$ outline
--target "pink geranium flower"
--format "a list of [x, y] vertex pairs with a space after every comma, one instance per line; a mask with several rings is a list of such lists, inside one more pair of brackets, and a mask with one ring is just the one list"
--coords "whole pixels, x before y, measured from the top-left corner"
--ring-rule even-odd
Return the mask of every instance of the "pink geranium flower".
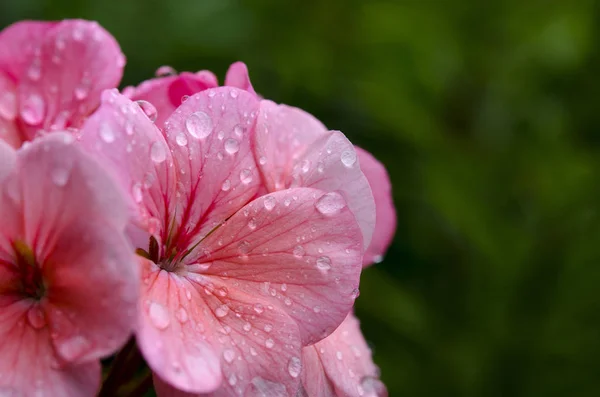
[[[143, 281], [138, 343], [155, 376], [155, 385], [160, 396], [181, 395], [177, 390], [226, 396], [245, 395], [295, 395], [299, 386], [301, 370], [301, 347], [326, 337], [343, 321], [355, 300], [364, 249], [361, 227], [343, 195], [314, 187], [290, 187], [267, 195], [255, 154], [257, 119], [262, 119], [260, 102], [256, 95], [236, 88], [224, 87], [205, 90], [188, 98], [165, 122], [163, 134], [133, 102], [115, 92], [105, 92], [100, 109], [89, 118], [82, 130], [82, 143], [113, 168], [115, 176], [131, 197], [130, 204], [136, 227], [132, 227], [131, 238], [140, 250]], [[354, 179], [364, 179], [359, 167], [349, 167], [343, 164], [345, 150], [353, 147], [337, 132], [322, 157], [327, 177], [335, 179], [329, 172], [339, 172], [339, 177], [349, 179], [344, 173], [354, 174]], [[366, 200], [372, 199], [367, 183], [366, 189]], [[340, 163], [344, 168], [339, 170], [334, 163]]]
[[112, 354], [130, 335], [133, 328], [138, 295], [139, 276], [134, 256], [124, 233], [127, 206], [124, 198], [110, 177], [95, 163], [74, 146], [72, 135], [58, 133], [40, 139], [17, 151], [0, 141], [0, 249], [0, 395], [14, 395], [91, 396], [98, 390], [101, 374], [99, 358]]
[[38, 133], [79, 127], [85, 118], [98, 106], [101, 92], [105, 89], [117, 86], [121, 78], [125, 59], [113, 37], [95, 22], [79, 20], [66, 20], [59, 22], [20, 22], [12, 25], [0, 32], [0, 138], [17, 148], [25, 141], [33, 139]]

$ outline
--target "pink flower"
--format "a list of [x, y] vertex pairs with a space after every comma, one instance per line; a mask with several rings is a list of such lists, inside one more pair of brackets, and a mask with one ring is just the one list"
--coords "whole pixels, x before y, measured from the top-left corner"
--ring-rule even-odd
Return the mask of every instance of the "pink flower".
[[19, 147], [23, 141], [32, 140], [40, 130], [51, 131], [79, 127], [84, 119], [98, 106], [101, 92], [107, 88], [116, 87], [121, 78], [125, 59], [113, 37], [96, 23], [82, 20], [66, 20], [59, 22], [20, 22], [12, 25], [0, 32], [0, 137], [14, 147]]
[[[129, 192], [132, 212], [137, 228], [131, 227], [131, 237], [140, 250], [143, 281], [138, 343], [155, 376], [155, 385], [160, 396], [184, 395], [179, 390], [192, 393], [212, 393], [221, 396], [250, 395], [295, 395], [299, 386], [301, 370], [301, 347], [326, 337], [344, 320], [356, 296], [364, 248], [361, 228], [343, 194], [314, 187], [293, 187], [266, 194], [263, 177], [256, 162], [257, 119], [264, 120], [261, 104], [257, 96], [240, 89], [224, 87], [205, 90], [188, 98], [164, 123], [164, 134], [147, 118], [137, 105], [115, 92], [106, 92], [99, 110], [89, 118], [82, 130], [82, 144], [97, 153], [104, 163], [111, 165], [124, 190]], [[321, 179], [335, 180], [335, 171], [344, 180], [352, 183], [364, 177], [359, 167], [348, 167], [341, 162], [349, 145], [341, 133], [333, 133], [323, 143], [324, 154], [312, 153], [314, 164], [322, 160], [326, 171]], [[366, 184], [367, 198], [373, 199]]]
[[100, 358], [111, 354], [122, 345], [132, 332], [137, 304], [139, 279], [134, 256], [125, 236], [126, 203], [115, 184], [101, 168], [73, 145], [71, 135], [58, 133], [40, 139], [16, 151], [0, 140], [0, 216], [2, 223], [0, 234], [0, 303], [2, 314], [0, 322], [0, 395], [16, 395], [91, 396], [98, 390], [101, 375]]

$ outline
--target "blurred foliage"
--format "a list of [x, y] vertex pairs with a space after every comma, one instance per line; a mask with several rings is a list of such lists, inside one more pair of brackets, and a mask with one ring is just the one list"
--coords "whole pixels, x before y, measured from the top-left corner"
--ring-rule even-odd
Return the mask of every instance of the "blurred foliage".
[[135, 84], [152, 76], [155, 68], [166, 63], [180, 70], [212, 69], [222, 78], [229, 63], [241, 59], [248, 64], [255, 89], [267, 98], [305, 108], [332, 128], [344, 131], [352, 140], [375, 154], [390, 169], [399, 221], [395, 240], [384, 262], [364, 272], [357, 310], [366, 336], [373, 347], [391, 396], [600, 396], [600, 344], [600, 223], [599, 203], [600, 138], [600, 75], [600, 3], [593, 1], [475, 1], [294, 0], [290, 1], [198, 0], [167, 1], [151, 0], [3, 0], [0, 4], [0, 28], [20, 19], [55, 19], [77, 17], [97, 20], [117, 38], [129, 60], [123, 84]]

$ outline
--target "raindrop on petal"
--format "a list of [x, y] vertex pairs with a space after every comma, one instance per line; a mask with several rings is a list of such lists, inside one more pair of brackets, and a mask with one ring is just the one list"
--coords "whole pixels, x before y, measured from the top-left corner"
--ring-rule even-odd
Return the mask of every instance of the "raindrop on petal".
[[187, 145], [188, 141], [186, 135], [182, 132], [181, 132], [176, 135], [176, 142], [179, 146], [183, 146]]
[[158, 114], [157, 110], [155, 106], [149, 102], [144, 100], [138, 100], [134, 102], [141, 108], [141, 109], [146, 116], [153, 122], [157, 119]]
[[288, 365], [288, 371], [290, 375], [294, 378], [296, 378], [300, 375], [302, 366], [301, 364], [301, 360], [297, 357], [293, 357], [289, 360]]
[[211, 117], [207, 113], [200, 111], [193, 113], [186, 119], [185, 124], [187, 131], [195, 138], [200, 139], [204, 139], [209, 136], [212, 132], [213, 128], [213, 123]]
[[156, 141], [151, 145], [150, 154], [151, 158], [153, 162], [157, 163], [161, 163], [165, 161], [166, 159], [166, 151], [165, 146], [162, 142], [158, 141]]
[[223, 304], [224, 305], [219, 306], [215, 311], [216, 316], [220, 318], [225, 317], [229, 312], [229, 308], [227, 305]]
[[252, 172], [250, 169], [244, 169], [240, 171], [240, 181], [244, 184], [248, 184], [252, 181], [253, 177]]
[[175, 69], [170, 66], [165, 65], [160, 67], [156, 70], [155, 75], [157, 77], [165, 77], [178, 75]]
[[317, 259], [316, 264], [318, 269], [323, 272], [327, 272], [331, 267], [331, 261], [329, 257], [326, 256], [322, 256]]
[[32, 125], [36, 125], [40, 124], [43, 120], [45, 115], [45, 109], [46, 105], [43, 99], [39, 94], [33, 94], [26, 97], [24, 101], [22, 102], [20, 111], [21, 117], [25, 123]]
[[270, 349], [273, 348], [275, 343], [274, 343], [273, 339], [269, 338], [265, 340], [265, 346]]
[[267, 196], [266, 198], [265, 196], [263, 203], [266, 210], [270, 211], [274, 208], [276, 204], [276, 200], [275, 197], [271, 196]]
[[70, 170], [64, 167], [57, 167], [52, 170], [51, 174], [51, 178], [54, 184], [59, 187], [65, 186], [68, 181], [70, 174]]
[[112, 128], [108, 122], [102, 122], [99, 127], [99, 133], [100, 137], [103, 141], [107, 143], [111, 143], [115, 141], [116, 137], [115, 138], [115, 133]]
[[316, 209], [323, 215], [334, 215], [339, 213], [346, 205], [344, 198], [339, 193], [335, 192], [330, 192], [325, 194], [318, 199], [315, 204]]
[[225, 349], [223, 353], [223, 357], [224, 359], [227, 363], [231, 363], [234, 361], [235, 357], [235, 352], [231, 349]]
[[224, 144], [224, 148], [227, 153], [232, 155], [238, 152], [240, 147], [238, 141], [232, 138], [228, 138], [225, 142]]
[[170, 318], [169, 313], [165, 307], [161, 304], [156, 302], [151, 302], [149, 308], [149, 313], [148, 313], [150, 320], [154, 326], [158, 329], [163, 330], [169, 326], [170, 322]]
[[343, 151], [340, 158], [341, 158], [342, 163], [347, 167], [351, 167], [356, 163], [357, 157], [356, 153], [353, 149], [349, 149], [344, 151]]

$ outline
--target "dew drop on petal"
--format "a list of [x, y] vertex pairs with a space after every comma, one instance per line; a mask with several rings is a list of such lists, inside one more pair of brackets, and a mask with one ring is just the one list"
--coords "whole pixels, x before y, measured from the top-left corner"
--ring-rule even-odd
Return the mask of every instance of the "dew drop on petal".
[[356, 153], [353, 149], [349, 149], [344, 151], [343, 151], [340, 158], [345, 167], [351, 167], [356, 163], [357, 157]]
[[297, 258], [301, 258], [305, 255], [305, 251], [304, 249], [301, 245], [297, 245], [299, 246], [294, 247], [293, 251], [293, 255]]
[[265, 209], [269, 211], [270, 211], [274, 208], [276, 204], [276, 200], [275, 197], [271, 196], [268, 196], [264, 198], [263, 204]]
[[251, 324], [248, 322], [246, 322], [243, 326], [243, 330], [247, 332], [249, 332], [251, 329]]
[[156, 141], [151, 145], [150, 152], [151, 160], [156, 163], [161, 163], [165, 161], [166, 159], [166, 151], [165, 146], [162, 142], [158, 141]]
[[227, 305], [223, 304], [224, 305], [219, 306], [215, 311], [216, 316], [220, 318], [225, 317], [229, 312], [229, 308]]
[[329, 257], [325, 256], [322, 256], [317, 259], [316, 264], [317, 268], [322, 272], [326, 272], [331, 269], [331, 261]]
[[185, 124], [187, 130], [194, 138], [199, 139], [204, 139], [209, 136], [212, 132], [213, 128], [213, 123], [211, 117], [207, 113], [200, 111], [193, 113], [186, 119]]
[[338, 360], [342, 360], [343, 356], [342, 352], [341, 351], [337, 351], [336, 353], [336, 357]]
[[165, 307], [161, 304], [157, 302], [151, 302], [149, 308], [149, 313], [148, 313], [150, 320], [154, 326], [158, 329], [163, 330], [169, 326], [170, 322], [170, 318], [169, 313]]
[[272, 331], [273, 327], [271, 324], [265, 324], [264, 329], [265, 332], [270, 333]]
[[183, 323], [187, 322], [188, 318], [188, 314], [185, 308], [181, 307], [177, 310], [176, 315], [176, 317], [179, 322], [183, 324]]
[[315, 203], [315, 207], [321, 214], [326, 215], [334, 215], [339, 213], [346, 205], [344, 198], [339, 193], [335, 192], [329, 192], [320, 197]]
[[252, 171], [249, 169], [244, 169], [240, 171], [240, 181], [244, 184], [249, 184], [253, 179]]
[[81, 335], [74, 335], [74, 336], [55, 345], [60, 355], [67, 361], [72, 361], [79, 357], [87, 351], [90, 347], [90, 342], [86, 338]]
[[251, 230], [255, 230], [257, 227], [257, 223], [255, 219], [253, 218], [249, 220], [248, 225], [248, 226]]
[[273, 348], [275, 343], [274, 343], [273, 339], [269, 338], [265, 340], [265, 346], [270, 349]]
[[144, 100], [138, 100], [134, 102], [141, 108], [141, 109], [146, 116], [153, 122], [157, 119], [158, 113], [158, 112], [155, 106], [149, 102]]
[[132, 185], [132, 194], [133, 198], [136, 203], [141, 203], [141, 202], [143, 198], [142, 185], [140, 182], [137, 182]]
[[321, 310], [320, 306], [314, 306], [313, 310], [315, 313], [319, 313]]
[[234, 361], [235, 357], [235, 352], [231, 349], [225, 349], [223, 352], [223, 356], [224, 360], [228, 363], [232, 363]]
[[46, 325], [46, 322], [44, 314], [42, 310], [38, 305], [34, 305], [28, 310], [27, 314], [27, 318], [30, 325], [35, 329], [40, 329]]
[[253, 356], [257, 356], [258, 353], [257, 352], [255, 348], [253, 347], [251, 347], [250, 350], [250, 354]]
[[237, 382], [237, 377], [235, 373], [231, 373], [228, 378], [228, 382], [230, 386], [234, 386]]
[[386, 396], [387, 392], [384, 384], [378, 379], [374, 377], [366, 376], [361, 379], [361, 383], [359, 386], [359, 391], [362, 391], [362, 395], [369, 397], [375, 397]]
[[238, 125], [236, 125], [233, 130], [235, 135], [239, 137], [242, 137], [244, 130], [244, 128], [242, 126]]
[[225, 142], [224, 144], [224, 148], [227, 153], [232, 155], [238, 152], [240, 147], [238, 141], [232, 138], [228, 138]]
[[102, 122], [99, 127], [99, 133], [100, 137], [103, 141], [107, 143], [111, 143], [115, 141], [116, 137], [114, 132], [112, 128], [108, 122]]
[[51, 172], [51, 177], [52, 181], [56, 186], [60, 187], [65, 186], [68, 181], [70, 174], [69, 169], [68, 169], [64, 167], [56, 167], [58, 168], [54, 168]]
[[291, 377], [296, 378], [300, 375], [302, 366], [301, 364], [301, 360], [297, 357], [293, 357], [292, 356], [288, 363], [288, 371]]
[[231, 98], [237, 98], [238, 96], [238, 91], [235, 89], [231, 89], [230, 94]]
[[43, 99], [40, 95], [36, 94], [31, 94], [25, 98], [21, 106], [20, 114], [24, 122], [31, 125], [35, 125], [39, 124], [43, 121], [45, 114], [45, 109], [46, 105]]
[[177, 75], [177, 71], [173, 68], [170, 66], [165, 65], [160, 67], [156, 70], [155, 75], [157, 77], [164, 77], [173, 76]]
[[181, 132], [176, 135], [176, 142], [179, 146], [183, 146], [187, 145], [188, 141], [186, 135], [182, 132]]
[[265, 156], [261, 156], [259, 159], [259, 164], [261, 165], [265, 165], [267, 162], [267, 158]]
[[222, 184], [221, 188], [223, 191], [227, 191], [230, 190], [231, 186], [231, 184], [230, 180], [226, 179]]
[[253, 308], [256, 313], [260, 314], [264, 312], [264, 308], [262, 304], [256, 303]]

